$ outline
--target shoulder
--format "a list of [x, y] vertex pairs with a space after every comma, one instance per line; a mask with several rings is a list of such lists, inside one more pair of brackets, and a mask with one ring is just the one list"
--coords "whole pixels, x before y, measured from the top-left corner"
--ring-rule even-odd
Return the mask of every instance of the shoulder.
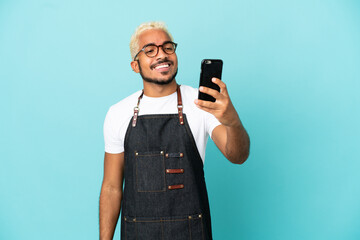
[[109, 112], [114, 113], [125, 113], [129, 111], [130, 109], [132, 113], [132, 111], [135, 106], [136, 106], [139, 95], [140, 97], [141, 91], [142, 90], [140, 90], [136, 92], [127, 97], [120, 101], [110, 107]]
[[136, 106], [139, 95], [140, 97], [141, 91], [142, 90], [140, 90], [136, 92], [118, 102], [110, 107], [111, 110], [113, 111], [122, 110], [128, 108], [132, 109]]
[[138, 98], [141, 94], [141, 90], [140, 90], [136, 92], [118, 102], [110, 107], [107, 113], [107, 114], [106, 118], [118, 121], [123, 118], [127, 119], [129, 115], [131, 116], [133, 112], [133, 110], [137, 103]]

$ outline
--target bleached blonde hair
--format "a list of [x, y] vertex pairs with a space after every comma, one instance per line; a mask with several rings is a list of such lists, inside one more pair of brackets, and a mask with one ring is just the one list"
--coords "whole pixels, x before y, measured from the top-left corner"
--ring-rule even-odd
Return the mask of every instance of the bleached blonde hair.
[[158, 29], [163, 31], [168, 34], [169, 38], [170, 36], [171, 41], [173, 41], [173, 37], [172, 36], [169, 32], [165, 23], [164, 22], [156, 21], [153, 21], [149, 22], [143, 23], [137, 27], [134, 33], [131, 37], [130, 42], [130, 51], [132, 60], [134, 60], [134, 58], [137, 53], [140, 49], [141, 46], [139, 46], [139, 37], [144, 31], [152, 29]]

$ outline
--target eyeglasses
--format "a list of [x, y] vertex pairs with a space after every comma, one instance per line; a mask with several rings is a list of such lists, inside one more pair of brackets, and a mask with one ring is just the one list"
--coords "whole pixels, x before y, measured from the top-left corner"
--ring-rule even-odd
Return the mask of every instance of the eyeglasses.
[[161, 47], [164, 52], [169, 55], [173, 54], [175, 52], [177, 45], [178, 44], [170, 41], [168, 41], [160, 45], [156, 45], [152, 43], [146, 45], [135, 55], [134, 60], [135, 61], [137, 56], [143, 51], [146, 55], [147, 56], [151, 58], [155, 57], [158, 53], [159, 51], [159, 47]]

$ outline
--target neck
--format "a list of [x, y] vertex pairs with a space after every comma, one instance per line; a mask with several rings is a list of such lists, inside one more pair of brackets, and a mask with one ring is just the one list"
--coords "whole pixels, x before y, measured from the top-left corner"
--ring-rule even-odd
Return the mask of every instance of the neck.
[[177, 88], [177, 84], [175, 80], [174, 79], [171, 83], [164, 85], [160, 85], [155, 83], [151, 83], [144, 81], [143, 80], [144, 90], [144, 94], [149, 97], [162, 97], [167, 96], [175, 92]]

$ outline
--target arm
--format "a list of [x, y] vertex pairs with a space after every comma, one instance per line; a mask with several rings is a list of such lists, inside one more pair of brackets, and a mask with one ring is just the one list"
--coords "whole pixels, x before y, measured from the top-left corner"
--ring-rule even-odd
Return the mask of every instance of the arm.
[[122, 193], [123, 184], [124, 168], [124, 153], [116, 154], [105, 153], [104, 162], [104, 176], [100, 196], [99, 213], [100, 235], [100, 239], [103, 240], [113, 239], [113, 236], [119, 215], [121, 207]]
[[227, 159], [233, 163], [240, 164], [245, 162], [249, 155], [250, 142], [248, 134], [243, 126], [237, 113], [229, 97], [226, 86], [220, 79], [213, 78], [213, 82], [217, 84], [220, 88], [220, 92], [206, 87], [200, 87], [200, 91], [212, 96], [217, 100], [214, 102], [205, 101], [196, 99], [195, 103], [199, 108], [212, 114], [218, 119], [221, 124], [214, 129], [212, 133], [212, 138], [214, 142]]

